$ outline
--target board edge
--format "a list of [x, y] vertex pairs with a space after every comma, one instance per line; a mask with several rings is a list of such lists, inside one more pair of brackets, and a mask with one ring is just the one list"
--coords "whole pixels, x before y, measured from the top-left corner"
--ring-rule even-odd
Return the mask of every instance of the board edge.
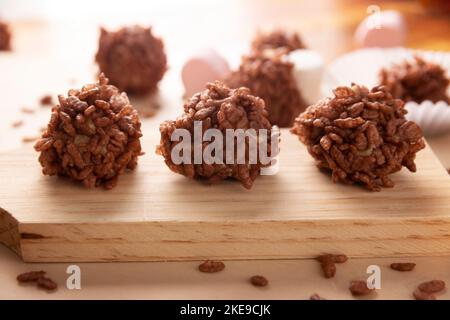
[[7, 211], [0, 207], [0, 243], [4, 245], [15, 253], [22, 258], [20, 240], [19, 226], [19, 222], [9, 213]]

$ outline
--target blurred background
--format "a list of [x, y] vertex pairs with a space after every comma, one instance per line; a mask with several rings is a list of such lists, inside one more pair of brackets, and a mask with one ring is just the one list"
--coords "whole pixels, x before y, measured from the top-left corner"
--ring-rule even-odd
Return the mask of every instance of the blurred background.
[[163, 37], [170, 54], [206, 46], [210, 46], [224, 50], [230, 47], [241, 47], [246, 45], [257, 29], [270, 29], [274, 27], [288, 28], [299, 32], [309, 47], [321, 52], [328, 61], [353, 48], [353, 35], [357, 26], [368, 14], [367, 9], [369, 5], [376, 5], [382, 10], [392, 9], [401, 12], [406, 20], [408, 29], [406, 47], [439, 50], [450, 50], [450, 0], [317, 0], [313, 1], [301, 0], [181, 0], [149, 1], [129, 0], [125, 1], [109, 0], [94, 1], [90, 0], [0, 0], [0, 17], [12, 23], [14, 28], [14, 46], [16, 50], [37, 52], [74, 49], [93, 50], [96, 44], [98, 26], [115, 27], [124, 24], [134, 24], [153, 25], [155, 33]]

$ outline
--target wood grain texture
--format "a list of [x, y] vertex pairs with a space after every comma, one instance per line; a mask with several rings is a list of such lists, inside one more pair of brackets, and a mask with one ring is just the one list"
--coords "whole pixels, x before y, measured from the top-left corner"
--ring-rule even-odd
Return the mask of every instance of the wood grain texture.
[[12, 217], [9, 213], [4, 210], [0, 208], [0, 243], [4, 244], [4, 245], [12, 250], [19, 255], [21, 255], [20, 244], [20, 237], [18, 229], [18, 224], [17, 220]]
[[[167, 7], [154, 2], [147, 2], [151, 8], [115, 15], [106, 14], [78, 23], [81, 14], [77, 16], [77, 23], [50, 24], [45, 21], [13, 23], [16, 33], [14, 54], [0, 55], [1, 70], [6, 76], [0, 78], [3, 104], [9, 108], [0, 121], [0, 146], [2, 150], [20, 149], [0, 156], [0, 209], [0, 241], [22, 255], [25, 261], [132, 261], [153, 260], [294, 258], [311, 257], [321, 252], [341, 251], [353, 256], [448, 255], [450, 250], [449, 203], [450, 181], [429, 148], [418, 155], [418, 174], [402, 171], [394, 177], [397, 187], [373, 194], [361, 188], [331, 184], [329, 176], [315, 169], [311, 159], [296, 138], [285, 132], [282, 138], [281, 171], [275, 176], [258, 178], [253, 189], [249, 192], [233, 181], [213, 186], [208, 186], [171, 173], [153, 152], [158, 136], [158, 124], [164, 119], [174, 118], [180, 113], [182, 89], [179, 77], [179, 70], [190, 49], [212, 46], [224, 53], [246, 46], [258, 28], [268, 29], [279, 26], [299, 31], [310, 48], [318, 50], [328, 61], [353, 48], [353, 33], [357, 25], [367, 14], [366, 9], [373, 1], [300, 1], [288, 0], [281, 3], [270, 0], [263, 0], [256, 5], [251, 2], [180, 2], [174, 14], [167, 15]], [[137, 22], [154, 24], [156, 33], [164, 38], [171, 66], [161, 85], [161, 109], [154, 118], [143, 120], [145, 155], [141, 160], [137, 171], [123, 176], [115, 191], [86, 190], [65, 180], [41, 176], [36, 154], [30, 144], [21, 147], [23, 135], [34, 136], [49, 119], [49, 110], [36, 106], [39, 97], [45, 93], [58, 94], [89, 81], [96, 75], [92, 63], [96, 48], [99, 23], [113, 26]], [[425, 14], [418, 1], [383, 1], [376, 2], [384, 9], [402, 10], [408, 24], [407, 46], [444, 50], [450, 49], [447, 32], [450, 21], [446, 16]], [[20, 107], [35, 105], [36, 110], [34, 115], [21, 115]], [[26, 120], [23, 128], [12, 130], [9, 124], [19, 119]], [[146, 101], [133, 101], [134, 106], [145, 110]], [[185, 32], [180, 32], [179, 25], [187, 25]]]
[[[147, 135], [144, 146], [147, 153], [141, 160], [137, 170], [121, 177], [118, 187], [111, 191], [100, 189], [88, 190], [65, 179], [42, 176], [36, 154], [29, 148], [0, 156], [0, 174], [4, 182], [0, 188], [0, 207], [17, 219], [21, 240], [11, 246], [19, 248], [24, 261], [54, 262], [59, 261], [140, 261], [219, 259], [259, 259], [312, 257], [322, 252], [343, 252], [352, 256], [377, 256], [450, 255], [450, 180], [429, 147], [418, 155], [418, 172], [413, 174], [403, 170], [394, 176], [396, 187], [375, 194], [359, 187], [331, 183], [330, 177], [315, 168], [312, 160], [295, 136], [283, 130], [280, 160], [280, 170], [277, 175], [258, 177], [252, 190], [245, 190], [235, 181], [226, 181], [212, 186], [174, 174], [165, 166], [162, 159], [152, 152], [158, 139], [157, 132]], [[8, 230], [3, 224], [0, 230]]]

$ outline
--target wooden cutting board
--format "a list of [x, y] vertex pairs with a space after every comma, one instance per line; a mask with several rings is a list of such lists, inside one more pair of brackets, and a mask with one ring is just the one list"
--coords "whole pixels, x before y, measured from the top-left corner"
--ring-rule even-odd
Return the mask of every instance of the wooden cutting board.
[[450, 255], [450, 178], [429, 147], [419, 153], [417, 160], [418, 172], [413, 174], [405, 169], [394, 175], [395, 188], [375, 193], [367, 191], [363, 187], [333, 184], [328, 175], [317, 170], [302, 144], [286, 130], [282, 132], [280, 171], [276, 175], [258, 177], [252, 190], [246, 190], [237, 182], [227, 181], [211, 186], [172, 173], [153, 151], [160, 136], [156, 127], [147, 133], [143, 142], [147, 154], [142, 157], [137, 170], [122, 176], [117, 187], [111, 191], [100, 189], [86, 189], [65, 179], [43, 176], [35, 153], [31, 146], [0, 155], [0, 241], [21, 256], [24, 261], [35, 262], [118, 261], [152, 261], [171, 260], [309, 258], [324, 252], [342, 252], [354, 257], [409, 256]]

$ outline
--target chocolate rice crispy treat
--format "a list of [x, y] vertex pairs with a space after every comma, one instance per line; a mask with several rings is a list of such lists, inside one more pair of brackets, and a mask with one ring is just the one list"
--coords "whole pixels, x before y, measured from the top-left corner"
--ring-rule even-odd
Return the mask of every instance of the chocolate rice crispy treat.
[[381, 84], [385, 85], [388, 91], [392, 94], [394, 98], [402, 99], [406, 102], [413, 101], [420, 103], [425, 100], [430, 100], [435, 103], [439, 101], [444, 101], [449, 103], [450, 99], [447, 93], [450, 81], [446, 74], [446, 72], [440, 65], [429, 62], [418, 56], [415, 56], [413, 61], [405, 61], [399, 64], [394, 65], [390, 68], [381, 69], [379, 76]]
[[99, 66], [100, 72], [103, 72], [110, 80], [112, 84], [129, 94], [145, 94], [156, 90], [158, 82], [162, 79], [167, 69], [167, 61], [164, 49], [163, 41], [152, 34], [151, 28], [145, 28], [138, 26], [125, 27], [115, 32], [109, 32], [102, 28], [99, 40], [99, 47], [95, 59]]
[[60, 103], [53, 107], [50, 121], [40, 140], [35, 143], [35, 150], [41, 153], [39, 159], [45, 175], [53, 175], [64, 176], [80, 182], [87, 187], [102, 186], [109, 190], [116, 185], [119, 176], [127, 169], [133, 170], [137, 166], [138, 156], [142, 155], [140, 142], [141, 132], [141, 124], [137, 112], [130, 103], [126, 94], [121, 92], [115, 87], [108, 84], [108, 80], [104, 75], [100, 74], [98, 83], [85, 85], [81, 90], [70, 90], [67, 97], [61, 95], [57, 97]]
[[241, 64], [238, 70], [233, 72], [226, 80], [226, 84], [231, 88], [248, 87], [252, 95], [257, 96], [263, 99], [269, 114], [269, 119], [271, 123], [280, 127], [291, 127], [296, 116], [305, 109], [307, 105], [298, 89], [293, 73], [293, 64], [283, 59], [283, 53], [279, 51], [269, 50], [243, 57]]
[[[176, 119], [163, 122], [160, 126], [161, 140], [156, 150], [157, 154], [162, 155], [168, 167], [174, 172], [196, 179], [203, 179], [210, 183], [217, 182], [224, 179], [231, 178], [238, 180], [246, 188], [250, 189], [254, 181], [259, 174], [261, 168], [265, 166], [259, 160], [254, 164], [250, 164], [247, 156], [244, 164], [238, 164], [235, 155], [234, 162], [228, 165], [225, 158], [226, 152], [226, 140], [224, 141], [223, 164], [216, 163], [208, 164], [203, 161], [199, 164], [194, 164], [194, 160], [189, 164], [184, 163], [176, 164], [172, 161], [171, 151], [178, 142], [171, 142], [171, 136], [175, 129], [187, 129], [194, 137], [194, 121], [202, 121], [202, 134], [208, 129], [213, 128], [220, 130], [226, 138], [226, 129], [255, 129], [259, 137], [258, 129], [267, 129], [268, 142], [268, 155], [271, 155], [270, 145], [271, 141], [271, 124], [268, 119], [263, 100], [250, 94], [247, 88], [230, 89], [222, 83], [218, 82], [206, 84], [206, 90], [196, 94], [184, 105], [184, 113]], [[202, 152], [210, 144], [203, 141]], [[249, 140], [245, 139], [247, 151]], [[235, 140], [234, 149], [236, 153], [237, 144]]]
[[388, 175], [401, 170], [404, 165], [412, 172], [416, 171], [414, 160], [417, 152], [425, 147], [422, 130], [415, 122], [405, 120], [406, 111], [402, 100], [392, 98], [391, 94], [382, 86], [373, 87], [370, 91], [365, 87], [352, 84], [352, 87], [339, 87], [334, 90], [334, 97], [325, 99], [310, 107], [296, 119], [291, 132], [299, 136], [300, 141], [306, 145], [309, 152], [315, 160], [318, 168], [332, 171], [332, 182], [340, 181], [348, 184], [361, 183], [366, 186], [369, 190], [378, 191], [383, 187], [393, 187], [394, 183]]
[[0, 51], [7, 51], [11, 50], [11, 34], [9, 26], [7, 23], [0, 21]]
[[298, 49], [302, 49], [306, 48], [300, 37], [298, 33], [281, 30], [276, 30], [266, 33], [258, 33], [255, 38], [252, 42], [252, 50], [257, 52], [262, 51], [266, 49], [276, 49], [283, 48], [286, 52], [290, 52]]

